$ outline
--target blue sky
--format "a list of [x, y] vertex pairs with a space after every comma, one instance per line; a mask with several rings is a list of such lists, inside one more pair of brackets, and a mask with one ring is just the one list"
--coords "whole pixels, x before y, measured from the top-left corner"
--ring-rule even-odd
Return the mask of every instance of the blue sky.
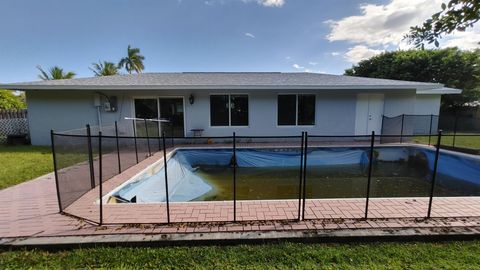
[[[340, 74], [357, 61], [384, 51], [407, 47], [401, 38], [410, 25], [420, 23], [439, 8], [441, 0], [245, 0], [41, 0], [1, 0], [0, 7], [2, 14], [0, 18], [0, 60], [0, 83], [38, 80], [37, 64], [45, 68], [56, 65], [77, 73], [77, 77], [86, 77], [94, 75], [88, 68], [94, 61], [105, 60], [116, 62], [125, 55], [128, 44], [140, 48], [145, 58], [145, 72], [210, 71], [301, 71]], [[474, 29], [442, 42], [442, 46], [464, 45], [471, 49], [480, 32]]]

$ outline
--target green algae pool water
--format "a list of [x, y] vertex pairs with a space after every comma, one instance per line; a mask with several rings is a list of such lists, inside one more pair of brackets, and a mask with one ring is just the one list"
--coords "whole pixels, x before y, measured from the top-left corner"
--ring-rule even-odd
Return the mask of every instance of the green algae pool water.
[[[370, 162], [369, 147], [315, 147], [308, 150], [306, 197], [318, 199], [337, 198], [362, 198], [366, 197], [368, 166], [372, 161], [371, 197], [422, 197], [429, 196], [435, 156], [434, 148], [415, 146], [379, 146], [374, 149], [373, 160]], [[233, 199], [233, 151], [228, 148], [185, 148], [176, 150], [167, 162], [168, 173], [169, 201], [174, 202], [205, 201], [221, 201]], [[299, 195], [300, 153], [299, 148], [241, 148], [236, 150], [237, 175], [236, 198], [240, 200], [257, 200], [298, 199]], [[438, 162], [434, 196], [480, 196], [480, 157], [442, 150]], [[120, 202], [135, 202], [139, 203], [162, 202], [166, 201], [165, 176], [162, 161], [158, 161], [109, 194]]]
[[[299, 168], [263, 167], [261, 168], [237, 168], [237, 200], [245, 200], [297, 199], [299, 195]], [[367, 170], [356, 164], [354, 165], [314, 166], [308, 168], [306, 198], [362, 198], [366, 196], [367, 176]], [[415, 165], [404, 163], [376, 163], [372, 170], [371, 197], [417, 197], [428, 196], [431, 184], [427, 178], [426, 171]], [[195, 172], [214, 188], [207, 193], [195, 199], [194, 201], [217, 201], [233, 199], [233, 169], [229, 167], [209, 166], [201, 166]], [[435, 188], [438, 196], [461, 196], [462, 191], [444, 187], [440, 185]]]

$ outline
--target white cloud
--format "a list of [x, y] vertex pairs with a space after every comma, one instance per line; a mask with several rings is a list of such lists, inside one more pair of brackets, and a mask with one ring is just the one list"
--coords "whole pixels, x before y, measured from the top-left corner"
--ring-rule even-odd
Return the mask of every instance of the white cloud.
[[298, 64], [293, 64], [293, 66], [292, 64], [293, 68], [298, 69], [303, 69], [306, 67], [301, 66]]
[[[361, 14], [347, 17], [337, 20], [330, 20], [325, 22], [330, 26], [330, 33], [325, 37], [330, 41], [346, 41], [355, 45], [348, 49], [343, 56], [345, 60], [355, 63], [363, 59], [368, 58], [389, 49], [408, 49], [413, 47], [404, 40], [404, 35], [409, 32], [411, 26], [420, 25], [433, 14], [440, 11], [441, 2], [447, 2], [447, 0], [392, 0], [384, 5], [376, 4], [364, 4], [360, 5]], [[458, 47], [461, 49], [470, 49], [479, 48], [480, 34], [480, 26], [474, 28], [464, 32], [455, 32], [440, 40], [440, 47]], [[331, 52], [332, 56], [341, 55], [337, 52]]]
[[207, 5], [208, 5], [212, 6], [216, 4], [224, 4], [228, 2], [238, 1], [242, 1], [244, 3], [249, 3], [253, 2], [266, 7], [281, 7], [285, 4], [285, 0], [207, 0], [203, 2]]
[[354, 43], [362, 43], [371, 46], [388, 46], [390, 45], [399, 46], [402, 41], [404, 36], [409, 30], [411, 26], [419, 25], [433, 14], [439, 11], [441, 6], [442, 0], [393, 0], [386, 5], [368, 4], [364, 4], [360, 5], [361, 15], [349, 16], [336, 21], [331, 20], [326, 22], [330, 25], [331, 31], [327, 36], [328, 41], [348, 41]]
[[383, 50], [372, 49], [364, 45], [358, 45], [353, 47], [348, 49], [349, 50], [345, 53], [344, 57], [347, 61], [352, 63], [356, 63], [360, 61], [371, 57], [381, 53], [385, 51]]
[[207, 5], [212, 6], [216, 4], [217, 3], [219, 3], [219, 1], [211, 0], [208, 0], [204, 1], [204, 4]]
[[304, 72], [311, 73], [322, 73], [326, 74], [327, 72], [323, 70], [315, 70], [306, 68], [305, 70], [304, 68]]
[[272, 7], [282, 7], [284, 5], [285, 1], [283, 0], [256, 0], [257, 3], [263, 5], [263, 6]]
[[480, 43], [480, 25], [473, 26], [473, 28], [463, 32], [459, 32], [457, 31], [446, 37], [440, 41], [440, 47], [458, 47], [462, 49], [469, 50], [480, 48], [479, 41]]
[[[297, 64], [293, 64], [292, 66], [295, 70], [303, 72], [312, 73], [327, 73], [327, 72], [323, 70], [307, 68], [307, 67]], [[309, 62], [310, 66], [312, 64], [310, 63], [315, 63], [315, 65], [319, 64], [314, 62]]]
[[252, 34], [248, 32], [247, 33], [246, 31], [245, 36], [252, 38], [255, 38], [255, 35]]
[[309, 65], [315, 66], [318, 65], [318, 62], [309, 62]]

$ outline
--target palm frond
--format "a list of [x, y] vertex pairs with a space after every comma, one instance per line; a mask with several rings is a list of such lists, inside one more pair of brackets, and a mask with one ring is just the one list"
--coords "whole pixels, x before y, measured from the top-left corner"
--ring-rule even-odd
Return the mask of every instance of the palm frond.
[[48, 73], [39, 66], [37, 66], [37, 70], [38, 68], [40, 72], [39, 78], [43, 80], [54, 80], [65, 79], [69, 79], [73, 78], [76, 74], [74, 72], [70, 72], [64, 73], [63, 69], [57, 66], [56, 66], [49, 68]]
[[36, 66], [38, 70], [39, 70], [41, 74], [38, 75], [38, 77], [42, 80], [51, 80], [51, 79], [47, 73], [47, 72], [44, 71], [40, 65], [38, 65]]
[[144, 71], [144, 66], [143, 61], [145, 58], [144, 56], [140, 54], [140, 49], [138, 48], [132, 48], [131, 45], [128, 45], [127, 50], [127, 56], [121, 59], [118, 65], [119, 69], [124, 67], [127, 72], [131, 74], [133, 70], [134, 71], [138, 73], [140, 73], [143, 69]]
[[99, 63], [92, 63], [92, 67], [90, 69], [94, 72], [95, 76], [106, 76], [117, 75], [118, 73], [118, 69], [117, 65], [112, 62], [105, 61], [101, 62], [99, 60]]

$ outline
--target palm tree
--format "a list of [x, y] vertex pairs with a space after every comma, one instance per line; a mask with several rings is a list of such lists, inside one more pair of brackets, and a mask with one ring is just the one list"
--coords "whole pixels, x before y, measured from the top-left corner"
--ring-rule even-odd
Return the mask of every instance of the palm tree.
[[76, 74], [73, 72], [64, 72], [63, 69], [57, 66], [51, 67], [48, 71], [48, 73], [44, 70], [38, 64], [37, 69], [42, 73], [38, 75], [39, 78], [43, 80], [52, 80], [69, 79], [73, 78]]
[[117, 65], [112, 62], [104, 61], [102, 62], [96, 63], [92, 63], [92, 67], [89, 69], [92, 70], [94, 72], [95, 76], [108, 76], [120, 74], [119, 73]]
[[143, 61], [145, 58], [144, 56], [139, 54], [140, 53], [140, 49], [136, 48], [132, 48], [129, 44], [127, 50], [127, 57], [122, 58], [118, 64], [119, 68], [125, 67], [126, 71], [131, 74], [133, 70], [134, 71], [140, 74], [143, 69], [144, 71], [144, 66]]

